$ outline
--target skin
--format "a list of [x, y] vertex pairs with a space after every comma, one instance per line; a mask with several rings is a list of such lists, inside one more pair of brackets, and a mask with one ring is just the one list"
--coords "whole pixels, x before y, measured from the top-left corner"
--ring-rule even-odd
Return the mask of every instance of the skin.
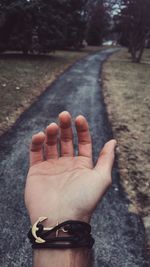
[[[114, 160], [114, 152], [116, 145], [116, 140], [111, 140], [106, 143], [99, 155], [96, 166], [93, 166], [92, 155], [92, 143], [88, 123], [84, 117], [80, 115], [76, 117], [75, 122], [78, 138], [78, 156], [74, 155], [72, 125], [72, 119], [70, 114], [66, 111], [59, 114], [59, 127], [56, 123], [52, 123], [46, 128], [45, 133], [41, 132], [33, 136], [30, 151], [30, 167], [26, 181], [25, 194], [25, 201], [29, 214], [32, 226], [37, 221], [40, 216], [49, 217], [43, 224], [46, 226], [52, 226], [69, 219], [85, 221], [89, 223], [92, 214], [96, 206], [103, 196], [107, 189], [111, 184], [111, 172]], [[87, 267], [89, 262], [88, 256], [90, 252], [86, 249], [50, 250], [35, 250], [34, 255], [34, 267], [69, 266]], [[60, 154], [58, 148], [58, 144], [60, 144]], [[43, 146], [44, 148], [44, 156], [43, 153]]]

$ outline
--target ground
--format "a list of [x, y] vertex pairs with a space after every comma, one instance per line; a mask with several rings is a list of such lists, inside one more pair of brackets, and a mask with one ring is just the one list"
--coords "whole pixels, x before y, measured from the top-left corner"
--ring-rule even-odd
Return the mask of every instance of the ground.
[[[93, 144], [93, 157], [95, 162], [104, 143], [112, 138], [112, 132], [104, 104], [99, 76], [99, 73], [102, 69], [102, 65], [109, 55], [116, 51], [115, 49], [107, 49], [107, 50], [92, 54], [85, 58], [80, 60], [59, 77], [21, 116], [17, 122], [7, 133], [0, 137], [0, 182], [0, 206], [1, 214], [0, 227], [2, 230], [0, 236], [0, 249], [1, 253], [0, 262], [0, 266], [6, 267], [11, 266], [32, 266], [31, 260], [32, 256], [31, 246], [27, 238], [27, 233], [29, 230], [30, 224], [24, 204], [23, 197], [25, 180], [28, 168], [28, 152], [32, 135], [44, 129], [51, 122], [57, 122], [57, 117], [60, 112], [64, 110], [68, 110], [74, 119], [79, 114], [83, 114], [88, 120], [92, 136]], [[95, 243], [93, 253], [94, 266], [109, 267], [148, 267], [145, 250], [145, 231], [140, 216], [128, 210], [129, 202], [121, 186], [118, 171], [118, 165], [115, 163], [113, 171], [113, 181], [112, 185], [104, 197], [101, 203], [99, 203], [92, 217], [91, 223], [92, 229], [92, 233], [95, 239]], [[75, 153], [77, 153], [77, 137], [73, 128], [74, 133]], [[83, 189], [82, 195], [86, 194], [84, 189]]]
[[118, 141], [118, 157], [122, 183], [132, 203], [130, 206], [130, 211], [139, 213], [143, 216], [146, 227], [150, 228], [150, 180], [149, 176], [150, 170], [149, 160], [150, 152], [149, 134], [150, 130], [149, 122], [150, 106], [150, 49], [146, 49], [141, 64], [136, 64], [131, 62], [130, 54], [128, 53], [126, 49], [120, 49], [122, 50], [110, 57], [110, 59], [105, 63], [103, 71], [103, 92], [107, 109], [112, 126], [114, 134]]
[[33, 55], [25, 56], [21, 54], [15, 54], [9, 53], [0, 55], [0, 74], [1, 72], [0, 80], [0, 104], [1, 108], [0, 113], [0, 135], [4, 133], [16, 120], [23, 111], [29, 107], [32, 102], [44, 91], [46, 87], [52, 83], [56, 78], [60, 74], [77, 60], [85, 56], [90, 53], [100, 50], [100, 47], [87, 47], [79, 52], [71, 51], [58, 51], [49, 55]]

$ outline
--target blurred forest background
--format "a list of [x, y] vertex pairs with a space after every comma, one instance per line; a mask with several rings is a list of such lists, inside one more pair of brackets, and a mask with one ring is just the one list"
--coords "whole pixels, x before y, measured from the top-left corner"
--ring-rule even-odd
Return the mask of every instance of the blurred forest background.
[[8, 51], [21, 51], [25, 54], [29, 53], [38, 54], [45, 53], [61, 49], [77, 49], [82, 48], [85, 40], [88, 45], [100, 45], [104, 42], [102, 41], [110, 39], [115, 41], [113, 42], [129, 47], [133, 61], [140, 62], [145, 45], [150, 46], [150, 0], [50, 0], [0, 0], [0, 52]]

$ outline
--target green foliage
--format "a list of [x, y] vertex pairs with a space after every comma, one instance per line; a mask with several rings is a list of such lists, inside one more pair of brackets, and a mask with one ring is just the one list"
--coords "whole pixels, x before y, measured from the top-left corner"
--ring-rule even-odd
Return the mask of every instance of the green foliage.
[[26, 0], [20, 0], [16, 1], [0, 1], [0, 34], [1, 38], [0, 39], [0, 51], [7, 50], [20, 50], [24, 52], [27, 52], [30, 48], [32, 40], [32, 15], [29, 8], [28, 3]]
[[0, 0], [0, 51], [11, 50], [19, 50], [25, 53], [31, 52], [42, 53], [48, 52], [56, 49], [63, 48], [73, 47], [77, 48], [81, 46], [83, 40], [86, 23], [84, 11], [86, 0], [30, 0]]

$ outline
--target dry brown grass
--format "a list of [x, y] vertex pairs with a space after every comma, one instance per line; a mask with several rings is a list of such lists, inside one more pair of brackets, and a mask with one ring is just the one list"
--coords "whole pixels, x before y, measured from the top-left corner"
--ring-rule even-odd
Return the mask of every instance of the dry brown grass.
[[6, 131], [16, 120], [23, 111], [29, 107], [35, 100], [45, 89], [49, 85], [66, 69], [71, 65], [77, 60], [87, 55], [101, 49], [98, 47], [87, 47], [80, 52], [70, 51], [58, 51], [54, 54], [46, 55], [24, 56], [20, 54], [16, 54], [8, 53], [0, 56], [0, 121], [0, 135]]
[[113, 128], [114, 134], [118, 141], [119, 152], [118, 150], [120, 172], [121, 174], [121, 181], [133, 205], [129, 206], [132, 212], [139, 212], [144, 216], [150, 215], [150, 165], [149, 161], [150, 155], [150, 50], [146, 49], [141, 64], [135, 64], [131, 62], [131, 57], [125, 49], [113, 55], [105, 64], [103, 71], [103, 91], [110, 119]]

